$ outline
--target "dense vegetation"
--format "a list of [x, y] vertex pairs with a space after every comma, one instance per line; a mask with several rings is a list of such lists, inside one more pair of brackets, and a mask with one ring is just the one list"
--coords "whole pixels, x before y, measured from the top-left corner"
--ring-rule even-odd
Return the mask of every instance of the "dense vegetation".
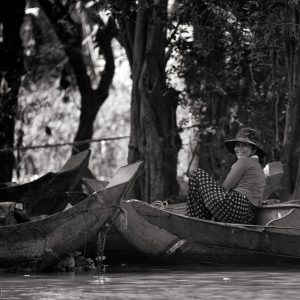
[[[299, 69], [300, 65], [299, 46], [299, 14], [298, 1], [220, 1], [178, 0], [174, 1], [126, 0], [71, 1], [45, 0], [40, 2], [28, 0], [28, 8], [39, 8], [39, 14], [27, 13], [25, 16], [24, 5], [18, 10], [7, 1], [1, 2], [1, 8], [19, 20], [14, 26], [20, 26], [25, 19], [21, 33], [24, 48], [13, 39], [4, 30], [10, 23], [5, 14], [1, 14], [2, 36], [0, 43], [1, 58], [14, 46], [18, 53], [9, 52], [10, 59], [20, 62], [25, 59], [25, 72], [21, 93], [16, 93], [20, 87], [8, 88], [13, 84], [6, 78], [10, 72], [20, 81], [24, 73], [21, 68], [10, 69], [4, 60], [1, 61], [1, 82], [7, 82], [8, 89], [1, 88], [1, 112], [0, 121], [14, 120], [9, 126], [15, 133], [14, 138], [1, 126], [0, 148], [29, 145], [39, 135], [38, 143], [47, 144], [73, 140], [77, 142], [103, 136], [121, 136], [130, 135], [127, 161], [132, 162], [142, 158], [145, 162], [145, 173], [140, 183], [139, 196], [149, 202], [170, 197], [178, 192], [177, 177], [178, 154], [182, 146], [182, 129], [192, 124], [192, 161], [185, 166], [187, 170], [200, 166], [222, 180], [233, 160], [223, 146], [224, 140], [233, 137], [241, 124], [259, 128], [264, 132], [268, 161], [281, 159], [285, 172], [282, 195], [283, 200], [300, 197], [299, 154], [300, 144]], [[110, 170], [126, 159], [128, 140], [124, 139], [115, 144], [101, 142], [94, 146], [88, 142], [73, 145], [72, 153], [91, 146], [95, 147], [98, 164], [97, 175], [101, 174], [100, 160], [112, 162]], [[21, 151], [15, 152], [17, 159], [27, 166], [37, 166], [43, 162], [35, 159], [41, 155], [57, 157], [57, 153], [66, 153], [65, 145], [54, 152], [54, 147], [43, 150]], [[116, 88], [119, 65], [115, 59], [123, 52], [127, 56], [118, 61], [122, 64], [127, 61], [131, 78], [121, 92]], [[43, 134], [33, 134], [32, 118], [40, 116], [41, 110], [48, 110], [49, 120], [40, 122]], [[6, 156], [13, 152], [0, 152], [1, 165], [5, 161], [9, 171], [2, 175], [1, 181], [11, 180], [13, 161], [9, 164]], [[188, 109], [192, 114], [177, 121], [178, 106]], [[121, 110], [120, 98], [128, 98], [131, 91], [130, 109]], [[16, 168], [21, 175], [38, 172], [33, 168]], [[114, 117], [109, 122], [107, 118], [100, 119], [100, 114], [107, 117], [109, 108]], [[110, 147], [111, 151], [103, 151], [102, 147]], [[16, 104], [19, 97], [18, 114]]]

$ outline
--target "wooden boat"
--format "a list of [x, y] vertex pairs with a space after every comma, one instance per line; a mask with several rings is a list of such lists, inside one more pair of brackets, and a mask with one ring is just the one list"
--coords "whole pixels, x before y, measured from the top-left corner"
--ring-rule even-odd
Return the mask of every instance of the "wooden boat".
[[120, 168], [117, 173], [104, 190], [99, 191], [89, 196], [83, 201], [68, 209], [54, 214], [43, 219], [37, 220], [15, 225], [0, 226], [0, 268], [16, 266], [22, 267], [29, 267], [35, 270], [43, 270], [54, 265], [66, 254], [84, 247], [85, 242], [92, 236], [98, 235], [102, 226], [113, 214], [118, 212], [119, 208], [116, 206], [128, 191], [133, 183], [142, 164], [140, 161], [136, 163]]
[[66, 199], [75, 195], [70, 194], [76, 187], [88, 166], [91, 150], [85, 150], [71, 157], [58, 172], [50, 172], [31, 182], [18, 185], [4, 186], [0, 189], [0, 202], [15, 202], [22, 203], [27, 212], [31, 215], [42, 214], [51, 214], [62, 209], [60, 204], [64, 206], [66, 202], [71, 202], [71, 199]]
[[257, 213], [256, 225], [231, 224], [197, 219], [180, 214], [180, 210], [167, 211], [137, 200], [123, 200], [120, 205], [127, 216], [127, 227], [124, 229], [124, 222], [117, 218], [115, 225], [121, 235], [141, 252], [163, 262], [180, 264], [193, 263], [241, 264], [263, 264], [300, 263], [300, 205], [296, 203], [290, 203], [262, 206]]
[[[133, 246], [124, 238], [120, 235], [114, 225], [109, 230], [106, 240], [105, 247], [105, 257], [107, 257], [107, 261], [114, 264], [119, 262], [124, 263], [124, 261], [129, 262], [134, 261], [138, 258], [141, 260], [148, 258]], [[83, 184], [86, 189], [88, 194], [92, 194], [97, 191], [101, 190], [105, 188], [109, 182], [107, 181], [103, 181], [92, 178], [83, 178], [82, 180]], [[85, 256], [93, 258], [97, 256], [97, 250], [94, 245], [97, 244], [98, 239], [98, 235], [94, 235], [86, 241], [85, 250]], [[128, 194], [124, 197], [130, 196]]]

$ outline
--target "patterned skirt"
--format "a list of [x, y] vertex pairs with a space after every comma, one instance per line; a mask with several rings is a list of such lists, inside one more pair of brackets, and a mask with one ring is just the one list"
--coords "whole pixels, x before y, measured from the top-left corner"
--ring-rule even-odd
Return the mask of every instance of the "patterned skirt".
[[209, 220], [230, 223], [251, 224], [254, 220], [253, 206], [246, 196], [239, 192], [234, 190], [227, 191], [214, 180], [208, 173], [201, 169], [196, 169], [191, 175], [189, 179], [189, 187], [188, 200], [186, 210], [188, 216]]

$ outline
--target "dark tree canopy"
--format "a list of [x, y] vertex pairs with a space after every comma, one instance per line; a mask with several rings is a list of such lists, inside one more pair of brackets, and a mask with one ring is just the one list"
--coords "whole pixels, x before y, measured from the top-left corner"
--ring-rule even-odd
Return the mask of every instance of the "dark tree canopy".
[[[298, 1], [217, 1], [179, 0], [175, 1], [123, 0], [79, 1], [75, 6], [75, 2], [55, 0], [39, 2], [51, 22], [68, 58], [68, 62], [63, 69], [60, 84], [62, 90], [70, 87], [70, 74], [74, 75], [81, 97], [81, 114], [75, 141], [90, 139], [93, 134], [93, 123], [100, 108], [108, 95], [115, 69], [113, 51], [111, 43], [114, 36], [125, 49], [131, 69], [132, 86], [131, 105], [131, 130], [128, 154], [129, 163], [141, 159], [145, 160], [145, 172], [140, 185], [140, 197], [149, 202], [159, 199], [166, 199], [177, 193], [178, 187], [176, 183], [178, 155], [181, 146], [176, 111], [179, 104], [189, 108], [198, 127], [195, 137], [197, 148], [198, 166], [205, 168], [221, 181], [235, 157], [226, 158], [228, 154], [223, 146], [224, 139], [233, 137], [240, 125], [262, 128], [265, 134], [268, 161], [280, 159], [284, 165], [285, 172], [282, 199], [300, 196], [299, 154], [300, 142], [299, 69], [300, 65], [299, 38], [299, 14]], [[1, 59], [1, 122], [7, 126], [3, 138], [2, 148], [13, 146], [14, 122], [17, 104], [16, 97], [22, 71], [22, 47], [17, 32], [24, 14], [24, 3], [12, 10], [8, 1], [3, 1], [0, 23], [10, 22], [3, 11], [8, 10], [20, 21], [12, 23], [8, 34], [4, 25], [0, 43]], [[98, 25], [93, 39], [105, 59], [106, 64], [99, 77], [98, 85], [93, 84], [92, 60], [83, 54], [89, 49], [81, 43], [92, 35], [86, 24]], [[102, 20], [100, 12], [106, 9], [111, 12], [107, 23]], [[182, 86], [174, 84], [173, 77], [182, 81]], [[6, 160], [11, 162], [8, 169], [14, 164], [12, 154]], [[88, 142], [73, 152], [89, 147]], [[13, 43], [17, 45], [12, 51], [6, 52]], [[179, 127], [187, 123], [182, 120]], [[2, 58], [9, 54], [8, 60]]]

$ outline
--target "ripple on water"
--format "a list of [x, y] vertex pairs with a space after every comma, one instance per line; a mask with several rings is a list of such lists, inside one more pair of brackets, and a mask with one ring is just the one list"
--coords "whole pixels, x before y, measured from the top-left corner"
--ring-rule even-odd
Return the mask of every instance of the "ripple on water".
[[187, 268], [161, 268], [130, 267], [119, 270], [109, 269], [105, 275], [96, 275], [91, 273], [77, 274], [72, 273], [58, 274], [31, 274], [27, 276], [16, 274], [0, 274], [0, 299], [37, 299], [41, 300], [78, 299], [150, 299], [252, 299], [266, 300], [299, 299], [300, 291], [300, 270], [291, 268], [282, 269], [270, 268], [245, 268], [236, 269], [223, 267]]

